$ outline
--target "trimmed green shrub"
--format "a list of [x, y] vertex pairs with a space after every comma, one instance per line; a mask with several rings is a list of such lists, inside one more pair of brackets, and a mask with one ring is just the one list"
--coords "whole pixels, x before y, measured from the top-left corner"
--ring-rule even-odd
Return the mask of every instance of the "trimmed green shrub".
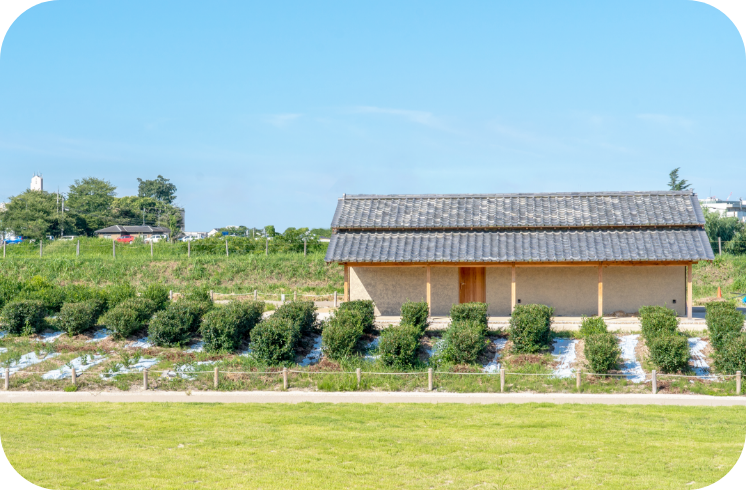
[[510, 319], [509, 337], [513, 344], [513, 350], [517, 353], [535, 353], [549, 348], [551, 344], [551, 326], [554, 309], [546, 305], [532, 304], [527, 304], [523, 305], [516, 305]]
[[733, 334], [741, 333], [744, 323], [744, 315], [732, 303], [720, 302], [706, 304], [706, 321], [710, 337], [711, 344], [715, 350], [720, 350], [723, 346], [723, 339]]
[[583, 316], [580, 328], [579, 333], [581, 337], [587, 337], [593, 335], [604, 334], [608, 332], [606, 323], [602, 317], [587, 317]]
[[675, 311], [661, 306], [642, 306], [639, 310], [642, 333], [647, 342], [658, 336], [668, 336], [675, 335], [678, 331], [679, 320]]
[[322, 334], [322, 348], [324, 352], [329, 358], [338, 360], [351, 357], [357, 350], [357, 346], [360, 339], [364, 333], [366, 320], [365, 313], [357, 309], [349, 309], [345, 310], [339, 310], [324, 326]]
[[605, 332], [600, 333], [590, 333], [585, 336], [584, 355], [588, 363], [588, 367], [593, 374], [606, 374], [608, 371], [616, 369], [621, 359], [621, 351], [616, 338], [613, 334]]
[[64, 292], [60, 287], [53, 286], [37, 289], [25, 289], [20, 292], [16, 297], [17, 300], [32, 300], [41, 301], [44, 305], [46, 310], [50, 313], [57, 313], [65, 302], [65, 296]]
[[484, 350], [487, 344], [485, 335], [486, 331], [486, 327], [480, 321], [474, 320], [463, 320], [461, 321], [452, 322], [449, 328], [443, 336], [444, 343], [444, 347], [441, 353], [441, 359], [447, 362], [455, 364], [465, 364], [474, 363]]
[[688, 342], [686, 338], [680, 335], [662, 335], [646, 340], [646, 344], [649, 350], [651, 362], [663, 372], [668, 373], [686, 370], [690, 356]]
[[9, 333], [17, 335], [29, 335], [41, 331], [45, 326], [45, 318], [47, 314], [46, 308], [43, 302], [36, 300], [14, 300], [4, 306], [2, 312], [2, 317], [5, 323]]
[[382, 331], [379, 341], [379, 348], [380, 358], [383, 364], [387, 366], [399, 369], [406, 369], [415, 365], [417, 361], [417, 351], [420, 345], [419, 338], [421, 334], [419, 329], [411, 325], [405, 324], [389, 327]]
[[8, 303], [14, 299], [18, 295], [22, 288], [23, 284], [19, 281], [14, 280], [0, 275], [0, 310]]
[[207, 302], [212, 303], [210, 296], [209, 290], [205, 288], [193, 288], [185, 291], [181, 294], [180, 301], [190, 301]]
[[143, 328], [156, 310], [155, 304], [151, 301], [145, 298], [131, 298], [125, 300], [109, 311], [102, 317], [101, 321], [112, 333], [114, 338], [121, 339], [126, 338]]
[[416, 302], [406, 301], [401, 308], [401, 324], [411, 325], [419, 330], [422, 335], [429, 325], [428, 316], [429, 318], [429, 307], [427, 302]]
[[182, 346], [190, 341], [198, 329], [202, 317], [210, 309], [207, 303], [199, 301], [179, 301], [168, 305], [166, 309], [156, 312], [151, 319], [148, 328], [148, 340], [156, 346]]
[[96, 323], [98, 310], [102, 302], [92, 302], [65, 303], [57, 316], [57, 326], [70, 336], [77, 335], [94, 327]]
[[746, 333], [740, 333], [736, 334], [732, 333], [725, 336], [722, 340], [720, 349], [716, 351], [714, 355], [715, 359], [715, 366], [718, 371], [724, 374], [735, 374], [738, 370], [746, 374]]
[[338, 311], [343, 311], [352, 310], [360, 312], [363, 318], [364, 324], [364, 331], [371, 334], [374, 330], [375, 322], [375, 306], [373, 300], [354, 300], [346, 302], [340, 304]]
[[316, 308], [313, 301], [293, 301], [282, 304], [275, 312], [272, 316], [277, 318], [290, 320], [298, 329], [301, 335], [312, 332], [316, 321]]
[[200, 331], [203, 338], [205, 352], [229, 352], [237, 350], [253, 328], [260, 321], [265, 306], [263, 302], [246, 301], [248, 302], [233, 301], [224, 307], [216, 307], [206, 313], [202, 319]]
[[106, 309], [110, 310], [114, 308], [124, 301], [128, 299], [136, 297], [136, 292], [135, 288], [128, 284], [116, 284], [104, 287], [100, 294], [100, 298], [104, 300]]
[[154, 283], [148, 285], [141, 295], [141, 297], [151, 300], [155, 305], [157, 310], [161, 310], [165, 308], [169, 301], [169, 289], [160, 284]]
[[487, 316], [488, 307], [487, 303], [474, 302], [470, 303], [453, 304], [450, 311], [450, 317], [452, 322], [469, 321], [476, 321], [484, 325], [485, 329], [487, 328], [488, 314]]
[[288, 361], [293, 361], [295, 357], [295, 348], [301, 336], [300, 328], [292, 319], [281, 317], [275, 317], [276, 313], [270, 317], [258, 323], [251, 332], [251, 346], [254, 356], [259, 360], [267, 363], [273, 365]]

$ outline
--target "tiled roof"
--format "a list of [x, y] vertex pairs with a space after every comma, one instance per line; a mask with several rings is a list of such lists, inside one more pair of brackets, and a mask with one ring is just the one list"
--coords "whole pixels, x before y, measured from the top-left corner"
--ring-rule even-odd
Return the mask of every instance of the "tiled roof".
[[339, 200], [332, 224], [333, 229], [473, 229], [572, 227], [570, 228], [629, 226], [669, 226], [704, 225], [704, 218], [696, 195], [689, 191], [657, 191], [653, 192], [622, 192], [531, 194], [457, 195], [363, 195], [347, 196]]
[[491, 231], [344, 231], [333, 235], [325, 259], [330, 262], [558, 262], [635, 261], [694, 261], [715, 259], [704, 230], [697, 228], [674, 229], [666, 228], [645, 228], [641, 229], [622, 229]]
[[95, 231], [96, 234], [105, 234], [128, 233], [170, 233], [169, 229], [165, 227], [137, 226], [130, 226], [115, 225]]

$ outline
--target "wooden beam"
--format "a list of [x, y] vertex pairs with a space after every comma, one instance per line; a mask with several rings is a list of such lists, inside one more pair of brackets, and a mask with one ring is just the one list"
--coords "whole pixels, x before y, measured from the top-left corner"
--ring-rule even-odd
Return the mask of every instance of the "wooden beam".
[[344, 269], [344, 300], [345, 302], [350, 301], [350, 293], [349, 276], [349, 272], [350, 266], [347, 264], [345, 264]]
[[[592, 262], [504, 262], [496, 263], [474, 262], [398, 262], [350, 262], [346, 264], [352, 267], [419, 267], [423, 268], [430, 267], [538, 267], [597, 267], [598, 261]], [[687, 266], [692, 262], [668, 261], [643, 261], [639, 262], [621, 261], [615, 262], [604, 262], [605, 267], [616, 266]]]
[[598, 316], [601, 317], [603, 316], [603, 280], [602, 267], [602, 263], [598, 263]]
[[511, 268], [511, 315], [514, 310], [516, 305], [516, 267], [514, 263]]
[[690, 319], [692, 318], [693, 303], [692, 294], [693, 290], [692, 279], [692, 264], [690, 263], [687, 267], [687, 300], [686, 304], [687, 314], [687, 318]]
[[432, 316], [431, 290], [431, 267], [428, 265], [426, 268], [427, 283], [426, 296], [428, 307], [429, 315]]

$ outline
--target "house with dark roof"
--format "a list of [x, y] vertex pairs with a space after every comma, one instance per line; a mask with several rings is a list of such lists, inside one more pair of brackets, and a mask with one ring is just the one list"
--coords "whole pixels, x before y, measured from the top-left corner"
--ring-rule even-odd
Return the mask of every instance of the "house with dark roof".
[[344, 195], [337, 203], [326, 261], [344, 264], [345, 300], [373, 299], [377, 315], [397, 316], [404, 301], [427, 301], [433, 316], [447, 316], [452, 304], [476, 301], [488, 303], [490, 316], [509, 316], [516, 304], [538, 303], [553, 306], [557, 316], [601, 315], [616, 312], [635, 313], [643, 305], [662, 305], [676, 310], [680, 316], [692, 316], [692, 263], [715, 259], [704, 228], [705, 220], [696, 195], [690, 191], [459, 195]]
[[111, 238], [115, 239], [120, 237], [123, 235], [130, 235], [136, 237], [148, 238], [154, 235], [170, 235], [171, 233], [169, 228], [163, 227], [141, 226], [129, 226], [116, 225], [95, 231], [96, 235], [103, 238]]

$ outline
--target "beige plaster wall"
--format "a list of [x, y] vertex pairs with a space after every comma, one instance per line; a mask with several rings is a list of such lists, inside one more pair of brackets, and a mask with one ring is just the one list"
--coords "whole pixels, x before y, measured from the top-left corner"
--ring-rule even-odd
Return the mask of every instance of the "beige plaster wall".
[[611, 266], [603, 268], [604, 296], [604, 313], [611, 313], [622, 310], [626, 313], [637, 312], [640, 306], [649, 305], [660, 305], [676, 310], [679, 316], [686, 316], [685, 302], [686, 298], [686, 266], [634, 266], [630, 267]]
[[407, 300], [416, 301], [426, 301], [426, 268], [420, 267], [350, 267], [350, 300], [371, 299], [375, 302], [375, 314], [382, 316], [399, 316], [402, 304]]
[[516, 267], [516, 300], [520, 299], [522, 304], [543, 304], [554, 307], [556, 316], [565, 316], [596, 315], [598, 310], [597, 294], [598, 280], [598, 266], [578, 267]]
[[488, 304], [488, 314], [491, 316], [510, 316], [511, 312], [511, 277], [512, 273], [510, 267], [488, 267], [486, 270], [486, 300]]
[[431, 267], [431, 314], [434, 316], [449, 316], [452, 304], [459, 304], [459, 298], [458, 267]]

